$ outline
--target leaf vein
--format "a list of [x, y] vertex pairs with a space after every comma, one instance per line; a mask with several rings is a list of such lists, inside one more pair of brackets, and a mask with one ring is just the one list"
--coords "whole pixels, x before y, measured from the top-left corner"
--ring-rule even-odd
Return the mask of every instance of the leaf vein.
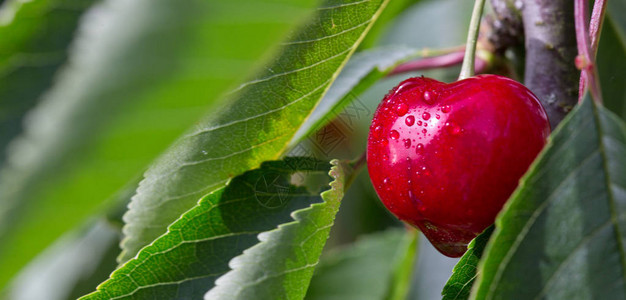
[[359, 1], [348, 3], [331, 6], [323, 6], [318, 8], [318, 10], [328, 10], [332, 9], [345, 7], [349, 6], [356, 5], [372, 1], [370, 0], [362, 0], [360, 1]]
[[252, 80], [241, 85], [240, 87], [233, 91], [234, 92], [241, 90], [245, 87], [259, 83], [265, 82], [270, 80], [291, 74], [303, 71], [309, 69], [327, 62], [339, 57], [353, 50], [353, 47], [350, 47], [336, 54], [306, 66], [292, 70], [280, 73], [277, 73], [263, 78]]
[[190, 134], [185, 137], [188, 138], [216, 130], [225, 128], [233, 125], [251, 120], [277, 112], [278, 112], [312, 95], [330, 82], [330, 79], [329, 79], [316, 87], [308, 93], [284, 105], [274, 109], [272, 109], [256, 115], [232, 121], [213, 126], [212, 127], [204, 128], [196, 132]]
[[366, 21], [353, 27], [343, 30], [334, 34], [324, 36], [319, 38], [304, 40], [297, 40], [284, 43], [281, 44], [284, 46], [300, 44], [303, 44], [321, 41], [327, 39], [342, 35], [349, 32], [353, 31], [362, 27], [369, 24], [374, 19], [370, 19]]

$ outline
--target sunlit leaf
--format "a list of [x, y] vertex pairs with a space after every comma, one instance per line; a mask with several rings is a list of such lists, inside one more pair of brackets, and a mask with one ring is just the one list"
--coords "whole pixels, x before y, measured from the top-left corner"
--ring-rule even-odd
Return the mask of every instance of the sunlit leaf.
[[166, 227], [205, 195], [220, 188], [232, 177], [245, 171], [256, 167], [263, 161], [277, 158], [284, 152], [297, 129], [318, 103], [385, 6], [388, 0], [377, 0], [367, 1], [329, 0], [324, 2], [310, 22], [294, 34], [283, 46], [275, 60], [254, 79], [242, 85], [230, 95], [227, 105], [215, 111], [179, 141], [147, 171], [125, 217], [127, 223], [124, 232], [127, 236], [123, 244], [122, 261], [132, 258], [139, 250], [164, 232]]

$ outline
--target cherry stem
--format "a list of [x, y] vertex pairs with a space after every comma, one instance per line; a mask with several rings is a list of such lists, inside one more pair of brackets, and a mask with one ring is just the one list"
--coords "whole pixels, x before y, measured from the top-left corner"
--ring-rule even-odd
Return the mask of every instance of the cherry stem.
[[476, 50], [476, 46], [477, 42], [481, 18], [484, 6], [485, 0], [476, 0], [474, 6], [471, 18], [469, 27], [467, 40], [466, 45], [465, 54], [459, 77], [459, 80], [465, 79], [473, 76], [475, 67], [474, 62]]
[[[578, 55], [576, 59], [576, 65], [581, 71], [581, 76], [579, 88], [579, 103], [583, 97], [587, 84], [591, 94], [595, 101], [602, 104], [601, 92], [599, 88], [599, 83], [597, 79], [597, 69], [595, 63], [595, 49], [591, 50], [590, 33], [587, 27], [587, 0], [575, 0], [574, 5], [574, 14]], [[592, 22], [595, 33], [598, 37], [592, 38], [596, 40], [597, 45], [601, 25], [601, 20], [596, 20]], [[601, 1], [595, 3], [601, 6], [594, 6], [594, 10], [598, 18], [602, 17], [603, 5], [606, 4]]]
[[[461, 49], [441, 55], [423, 58], [401, 64], [395, 67], [387, 76], [390, 76], [402, 73], [414, 71], [448, 67], [460, 64], [463, 62], [464, 53], [465, 51], [463, 47]], [[483, 72], [489, 66], [487, 61], [478, 56], [476, 59], [475, 72], [478, 73]]]
[[365, 165], [367, 160], [366, 156], [366, 152], [364, 152], [359, 158], [355, 160], [350, 163], [353, 169], [357, 170], [364, 166]]
[[366, 165], [367, 161], [367, 157], [366, 152], [363, 152], [361, 156], [357, 159], [351, 162], [348, 164], [352, 167], [352, 171], [346, 180], [345, 185], [346, 190], [352, 183], [355, 179], [362, 168]]

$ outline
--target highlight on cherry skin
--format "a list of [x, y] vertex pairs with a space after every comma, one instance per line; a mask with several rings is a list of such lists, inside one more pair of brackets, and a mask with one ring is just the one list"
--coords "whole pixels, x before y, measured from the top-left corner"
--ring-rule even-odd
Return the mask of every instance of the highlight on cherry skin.
[[376, 109], [370, 129], [367, 147], [367, 164], [370, 178], [379, 197], [388, 210], [401, 220], [419, 228], [435, 247], [443, 254], [452, 257], [459, 257], [466, 251], [468, 243], [491, 224], [502, 207], [517, 186], [520, 179], [545, 144], [551, 130], [546, 113], [536, 96], [520, 83], [502, 76], [492, 75], [480, 75], [448, 84], [424, 77], [409, 78], [390, 91]]

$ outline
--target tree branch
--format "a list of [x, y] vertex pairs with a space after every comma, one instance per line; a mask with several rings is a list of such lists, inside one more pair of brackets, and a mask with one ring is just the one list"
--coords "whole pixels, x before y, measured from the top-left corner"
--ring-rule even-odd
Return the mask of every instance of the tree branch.
[[494, 15], [490, 19], [490, 24], [493, 31], [488, 38], [490, 42], [494, 47], [494, 51], [498, 54], [503, 55], [506, 49], [517, 47], [523, 44], [523, 26], [519, 9], [521, 9], [523, 5], [521, 0], [491, 0], [491, 4]]
[[577, 55], [577, 50], [574, 21], [574, 6], [572, 0], [524, 0], [521, 10], [524, 25], [526, 57], [525, 78], [525, 85], [536, 94], [541, 101], [549, 117], [553, 130], [577, 102], [579, 78], [580, 74], [574, 63]]

